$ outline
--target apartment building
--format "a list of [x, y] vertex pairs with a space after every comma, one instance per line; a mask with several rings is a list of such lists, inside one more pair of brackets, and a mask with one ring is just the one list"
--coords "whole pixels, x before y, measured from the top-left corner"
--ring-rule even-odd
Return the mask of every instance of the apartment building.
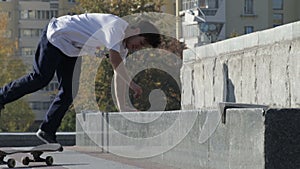
[[232, 0], [227, 0], [226, 17], [226, 37], [230, 37], [231, 35], [236, 33], [239, 35], [245, 34], [274, 27], [281, 25], [299, 20], [300, 16], [299, 14], [300, 0], [267, 0], [263, 1], [255, 0], [244, 0], [240, 1]]
[[[22, 58], [25, 64], [28, 65], [28, 72], [32, 69], [31, 67], [36, 48], [42, 31], [52, 17], [56, 17], [67, 14], [71, 14], [71, 9], [75, 4], [75, 0], [0, 0], [1, 12], [7, 14], [9, 22], [8, 25], [8, 31], [7, 36], [16, 41], [18, 48], [16, 52], [16, 55]], [[47, 110], [53, 98], [54, 91], [58, 88], [58, 84], [55, 77], [48, 86], [41, 90], [26, 97], [29, 103], [35, 114], [36, 121], [40, 121], [44, 118], [46, 110]]]
[[[300, 1], [298, 0], [177, 0], [178, 10], [179, 15], [181, 16], [183, 21], [182, 26], [182, 32], [181, 36], [190, 47], [201, 45], [245, 34], [274, 27], [299, 20], [300, 16]], [[189, 13], [193, 13], [205, 18], [206, 22], [198, 21], [193, 21], [187, 20]], [[205, 17], [195, 9], [200, 8]]]

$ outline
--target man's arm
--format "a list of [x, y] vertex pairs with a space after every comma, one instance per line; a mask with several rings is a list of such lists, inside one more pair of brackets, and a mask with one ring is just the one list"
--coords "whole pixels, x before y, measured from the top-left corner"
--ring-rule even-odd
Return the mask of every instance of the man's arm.
[[115, 91], [116, 95], [117, 105], [120, 111], [126, 111], [127, 107], [126, 106], [125, 98], [126, 94], [125, 95], [126, 90], [126, 86], [128, 86], [134, 91], [134, 95], [135, 97], [139, 97], [142, 93], [142, 88], [138, 85], [132, 81], [128, 75], [127, 71], [124, 64], [123, 60], [120, 55], [119, 52], [112, 50], [110, 50], [109, 54], [111, 63], [114, 70], [115, 76], [114, 81]]

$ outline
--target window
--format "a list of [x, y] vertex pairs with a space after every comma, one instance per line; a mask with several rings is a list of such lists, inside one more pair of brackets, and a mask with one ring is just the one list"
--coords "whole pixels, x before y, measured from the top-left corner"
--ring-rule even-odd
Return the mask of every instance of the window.
[[254, 5], [253, 7], [254, 3], [253, 5], [253, 0], [245, 0], [244, 9], [244, 14], [254, 14], [254, 9], [253, 11]]
[[20, 32], [20, 37], [39, 37], [41, 35], [42, 31], [42, 29], [21, 29]]
[[35, 11], [33, 10], [28, 10], [28, 13], [29, 19], [35, 19], [36, 18]]
[[46, 87], [42, 89], [43, 91], [52, 92], [58, 89], [59, 87], [59, 83], [57, 82], [50, 82], [50, 84], [46, 86]]
[[52, 102], [46, 102], [48, 101], [44, 102], [31, 102], [30, 105], [33, 110], [46, 110], [50, 107], [51, 103]]
[[183, 0], [182, 3], [182, 9], [185, 10], [196, 8], [198, 5], [198, 0]]
[[58, 15], [58, 10], [22, 10], [20, 13], [21, 20], [22, 19], [43, 19], [48, 20], [52, 18], [53, 17], [57, 17]]
[[35, 48], [27, 47], [22, 47], [21, 50], [21, 55], [24, 56], [33, 56], [35, 53]]
[[29, 18], [28, 13], [28, 11], [27, 10], [23, 10], [21, 11], [20, 12], [20, 18], [23, 19], [28, 19]]
[[245, 26], [244, 29], [245, 34], [248, 34], [254, 32], [254, 27], [252, 26]]
[[276, 10], [283, 10], [283, 0], [273, 0], [273, 9]]
[[283, 24], [283, 14], [281, 13], [274, 13], [273, 16], [273, 27], [275, 27]]
[[53, 9], [58, 9], [59, 8], [59, 4], [57, 3], [52, 3], [51, 2], [50, 7], [51, 9], [55, 8]]
[[21, 11], [20, 12], [20, 18], [23, 19], [36, 19], [36, 15], [34, 10], [23, 10]]
[[218, 0], [200, 0], [200, 8], [214, 8], [212, 9], [218, 8]]

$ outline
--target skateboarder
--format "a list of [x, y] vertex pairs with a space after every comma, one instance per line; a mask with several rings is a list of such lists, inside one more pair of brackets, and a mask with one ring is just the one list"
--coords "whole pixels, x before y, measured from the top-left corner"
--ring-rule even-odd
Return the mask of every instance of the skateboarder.
[[[81, 60], [79, 56], [88, 55], [97, 56], [96, 51], [102, 47], [106, 47], [109, 52], [109, 57], [116, 76], [116, 87], [121, 78], [134, 91], [136, 98], [142, 94], [142, 88], [138, 85], [129, 79], [124, 66], [123, 60], [126, 56], [128, 52], [133, 52], [144, 47], [157, 47], [161, 41], [159, 32], [155, 26], [149, 22], [145, 21], [141, 21], [133, 25], [118, 17], [110, 14], [87, 13], [73, 16], [67, 15], [52, 19], [43, 31], [35, 55], [32, 72], [18, 79], [11, 82], [0, 89], [0, 112], [4, 109], [4, 105], [18, 99], [27, 94], [32, 93], [46, 86], [51, 80], [56, 72], [59, 85], [59, 91], [48, 110], [45, 118], [36, 134], [44, 143], [57, 143], [55, 134], [61, 123], [61, 121], [69, 107], [72, 103], [78, 89], [78, 87], [79, 71], [75, 69], [75, 63]], [[117, 93], [117, 105], [120, 111], [126, 110], [125, 100], [125, 96]]]

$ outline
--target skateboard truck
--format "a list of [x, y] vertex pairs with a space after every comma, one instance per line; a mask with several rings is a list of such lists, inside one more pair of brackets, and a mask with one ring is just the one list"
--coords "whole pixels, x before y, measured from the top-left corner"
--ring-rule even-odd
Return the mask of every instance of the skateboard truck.
[[53, 164], [54, 160], [52, 156], [47, 156], [46, 158], [42, 158], [41, 155], [44, 153], [42, 152], [33, 152], [35, 153], [31, 153], [33, 157], [33, 159], [31, 159], [31, 158], [27, 156], [27, 157], [22, 158], [22, 164], [25, 165], [29, 165], [30, 162], [44, 162], [48, 165], [46, 166], [51, 166]]

